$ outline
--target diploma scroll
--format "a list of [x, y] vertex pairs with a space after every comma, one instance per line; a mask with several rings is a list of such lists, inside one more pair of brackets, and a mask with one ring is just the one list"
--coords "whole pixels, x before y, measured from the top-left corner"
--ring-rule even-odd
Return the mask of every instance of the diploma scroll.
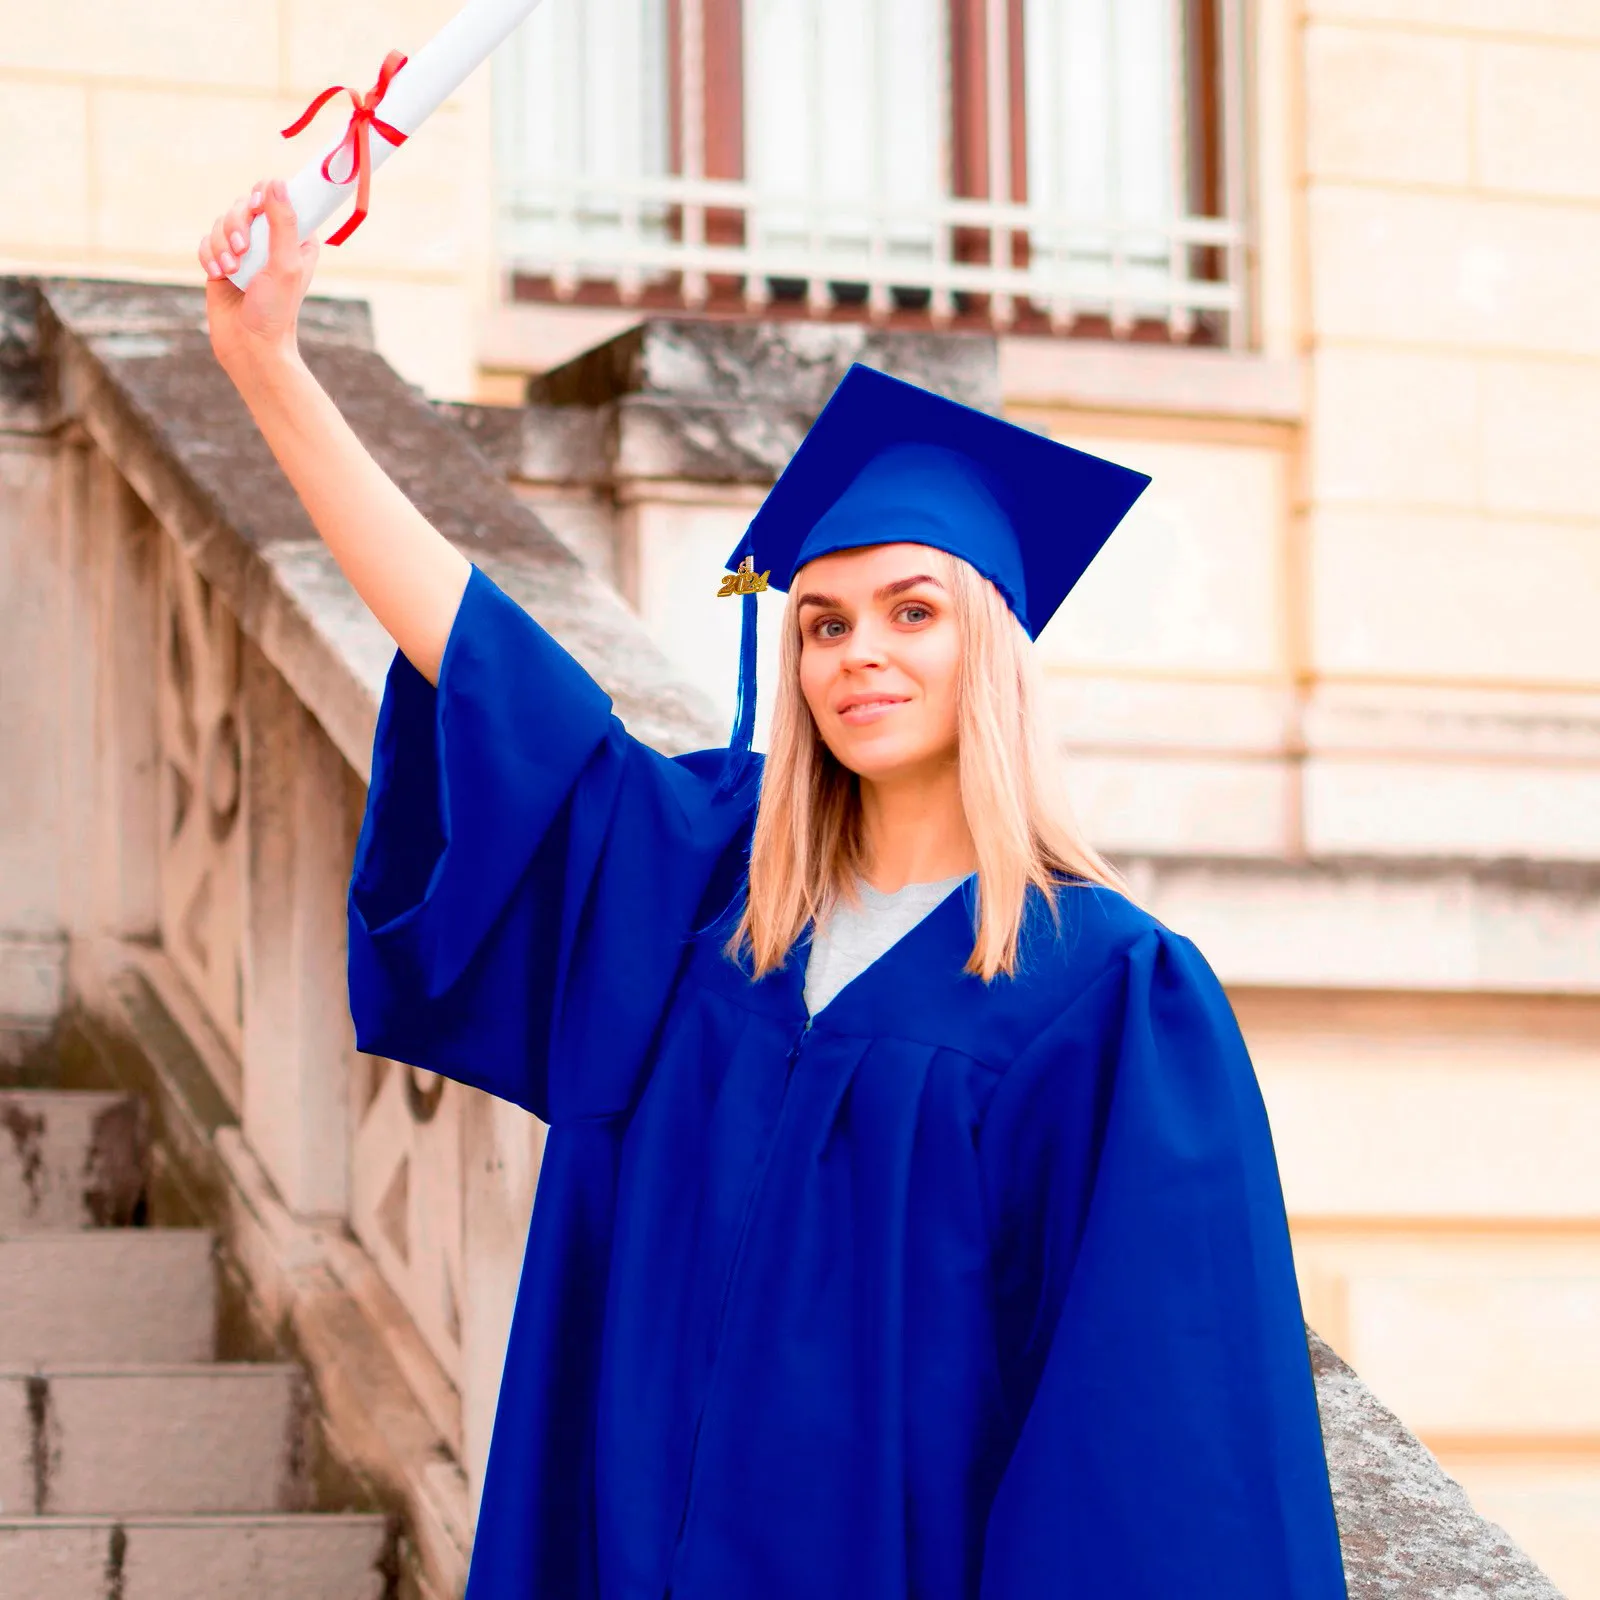
[[[393, 76], [375, 109], [377, 117], [408, 137], [468, 77], [540, 2], [536, 0], [468, 0], [467, 4]], [[346, 131], [345, 127], [288, 181], [288, 195], [295, 212], [301, 241], [311, 236], [358, 189], [353, 150], [348, 180], [336, 183], [323, 176], [323, 165], [345, 141]], [[253, 219], [247, 251], [230, 280], [243, 291], [267, 260], [269, 226], [263, 214]], [[370, 169], [381, 166], [397, 146], [375, 133], [368, 141]]]

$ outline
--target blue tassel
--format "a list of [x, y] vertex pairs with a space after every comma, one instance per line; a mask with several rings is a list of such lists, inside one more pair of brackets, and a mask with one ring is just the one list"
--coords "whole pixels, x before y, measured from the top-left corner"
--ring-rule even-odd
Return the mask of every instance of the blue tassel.
[[753, 592], [741, 596], [742, 613], [736, 714], [727, 754], [716, 792], [721, 797], [737, 788], [746, 775], [753, 736], [756, 702], [757, 598]]

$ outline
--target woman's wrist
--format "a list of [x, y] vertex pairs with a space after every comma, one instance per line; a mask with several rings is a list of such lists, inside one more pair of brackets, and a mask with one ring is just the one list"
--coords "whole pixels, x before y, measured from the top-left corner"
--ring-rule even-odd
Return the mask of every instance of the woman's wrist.
[[254, 411], [260, 401], [269, 401], [310, 375], [296, 343], [243, 352], [225, 364], [224, 369], [243, 399]]

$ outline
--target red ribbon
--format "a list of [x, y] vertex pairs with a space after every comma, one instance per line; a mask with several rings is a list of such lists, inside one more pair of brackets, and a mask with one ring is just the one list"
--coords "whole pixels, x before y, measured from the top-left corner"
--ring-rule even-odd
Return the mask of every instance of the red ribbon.
[[[328, 101], [341, 93], [349, 95], [355, 107], [341, 143], [332, 150], [320, 166], [323, 177], [333, 184], [358, 183], [355, 207], [350, 217], [326, 242], [331, 245], [341, 245], [367, 217], [371, 175], [370, 130], [374, 130], [397, 148], [408, 136], [374, 114], [396, 74], [406, 63], [407, 57], [398, 51], [390, 51], [385, 57], [375, 86], [363, 96], [345, 86], [333, 86], [318, 94], [298, 120], [282, 131], [282, 136], [290, 139], [304, 130]], [[345, 178], [335, 178], [330, 168], [335, 157], [348, 151], [351, 169]]]

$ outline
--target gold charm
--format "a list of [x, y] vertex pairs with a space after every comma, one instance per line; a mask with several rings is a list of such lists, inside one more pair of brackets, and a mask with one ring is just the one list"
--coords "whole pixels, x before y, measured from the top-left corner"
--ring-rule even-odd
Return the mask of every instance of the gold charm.
[[717, 597], [722, 597], [764, 592], [769, 588], [770, 569], [759, 574], [753, 571], [753, 557], [747, 556], [742, 561], [737, 571], [723, 575]]

